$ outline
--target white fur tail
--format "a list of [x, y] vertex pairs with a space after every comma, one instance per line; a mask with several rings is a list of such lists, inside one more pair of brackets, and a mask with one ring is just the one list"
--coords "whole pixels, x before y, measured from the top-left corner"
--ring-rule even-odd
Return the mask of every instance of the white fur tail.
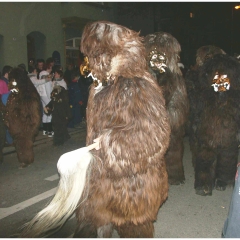
[[20, 234], [22, 238], [26, 237], [30, 238], [48, 236], [47, 232], [51, 230], [55, 231], [59, 230], [69, 217], [73, 214], [78, 204], [85, 186], [86, 178], [88, 167], [90, 163], [93, 158], [93, 156], [89, 151], [88, 147], [84, 147], [79, 149], [63, 154], [58, 161], [57, 165], [60, 176], [60, 180], [59, 182], [57, 191], [52, 201], [29, 222], [24, 225], [22, 233]]

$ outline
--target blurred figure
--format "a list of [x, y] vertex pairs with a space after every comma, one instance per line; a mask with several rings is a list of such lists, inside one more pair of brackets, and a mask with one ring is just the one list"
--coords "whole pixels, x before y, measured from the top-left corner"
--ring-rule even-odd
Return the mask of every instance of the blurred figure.
[[66, 69], [64, 73], [64, 78], [68, 86], [69, 85], [71, 84], [71, 76], [73, 72], [74, 67], [73, 64], [68, 64]]
[[35, 67], [35, 59], [34, 58], [30, 58], [28, 62], [28, 73], [29, 71], [30, 66], [31, 67]]
[[9, 74], [10, 72], [13, 68], [11, 66], [5, 65], [2, 70], [2, 75], [1, 80], [5, 81], [8, 86], [9, 80], [8, 81], [9, 78]]
[[67, 85], [63, 77], [63, 72], [60, 70], [55, 70], [53, 81], [53, 87], [58, 85], [64, 87], [67, 91]]
[[48, 57], [50, 58], [47, 58], [46, 63], [46, 65], [50, 64], [52, 67], [52, 72], [50, 73], [54, 74], [55, 72], [55, 63], [53, 58], [52, 57]]
[[22, 63], [18, 65], [19, 68], [23, 70], [26, 75], [28, 74], [28, 71], [26, 69], [26, 65], [23, 63]]
[[75, 70], [72, 74], [72, 80], [68, 88], [69, 94], [69, 102], [71, 110], [72, 116], [72, 117], [68, 125], [69, 128], [73, 128], [78, 124], [82, 122], [82, 113], [81, 109], [83, 104], [83, 100], [82, 91], [79, 86], [79, 73], [76, 71]]
[[67, 127], [68, 120], [71, 116], [71, 112], [69, 104], [68, 94], [67, 90], [63, 87], [59, 85], [55, 85], [51, 94], [51, 101], [45, 106], [44, 110], [46, 114], [52, 114], [52, 121], [54, 133], [53, 140], [53, 145], [56, 146], [63, 145], [65, 141], [67, 141], [70, 137]]
[[37, 68], [38, 76], [42, 70], [43, 71], [44, 66], [45, 62], [44, 59], [37, 59]]
[[[43, 109], [51, 100], [51, 93], [53, 88], [52, 85], [52, 80], [53, 76], [51, 75], [52, 69], [52, 68], [51, 64], [47, 64], [45, 70], [41, 71], [39, 75], [39, 79], [42, 80], [47, 80], [47, 82], [45, 84], [39, 85], [38, 90], [40, 91], [40, 95], [42, 103]], [[43, 135], [48, 135], [48, 137], [53, 137], [54, 133], [52, 127], [52, 122], [51, 124], [52, 116], [50, 115], [45, 114], [47, 113], [43, 113], [42, 119], [43, 131]]]
[[224, 224], [222, 235], [223, 238], [240, 238], [240, 231], [239, 227], [240, 217], [240, 189], [240, 174], [239, 176], [240, 170], [240, 166], [238, 163], [235, 179], [235, 185], [233, 190], [232, 197], [228, 214], [227, 218]]

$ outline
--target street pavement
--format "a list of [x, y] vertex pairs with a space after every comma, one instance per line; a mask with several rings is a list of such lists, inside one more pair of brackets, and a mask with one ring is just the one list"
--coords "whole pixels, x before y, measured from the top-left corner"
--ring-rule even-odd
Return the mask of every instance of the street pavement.
[[[52, 138], [44, 137], [40, 131], [34, 144], [35, 162], [25, 169], [18, 169], [18, 163], [16, 153], [14, 147], [10, 147], [4, 148], [4, 161], [0, 168], [0, 238], [15, 237], [21, 226], [35, 216], [37, 212], [43, 209], [55, 194], [59, 179], [56, 166], [59, 157], [64, 153], [85, 146], [86, 129], [84, 125], [69, 130], [71, 137], [62, 147], [52, 147]], [[223, 225], [228, 213], [233, 188], [229, 187], [224, 191], [213, 190], [212, 196], [202, 196], [196, 195], [193, 187], [194, 181], [194, 174], [188, 140], [187, 136], [185, 139], [184, 162], [184, 167], [186, 180], [184, 184], [176, 186], [170, 186], [168, 198], [161, 207], [158, 214], [157, 220], [154, 224], [155, 228], [155, 238], [220, 238]], [[72, 238], [76, 223], [74, 215], [63, 227], [60, 231], [52, 236], [54, 238]], [[114, 230], [113, 238], [118, 238], [118, 234]]]

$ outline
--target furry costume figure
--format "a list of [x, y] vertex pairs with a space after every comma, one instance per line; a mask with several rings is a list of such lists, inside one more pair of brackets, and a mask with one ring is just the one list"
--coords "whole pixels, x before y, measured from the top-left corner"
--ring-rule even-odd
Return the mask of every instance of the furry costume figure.
[[53, 140], [53, 145], [57, 146], [59, 145], [63, 145], [65, 141], [67, 141], [70, 137], [67, 127], [68, 119], [71, 118], [71, 112], [69, 104], [68, 91], [63, 87], [58, 85], [53, 88], [53, 90], [51, 93], [51, 101], [45, 106], [44, 111], [48, 114], [52, 114], [52, 121], [54, 133]]
[[188, 101], [185, 82], [178, 64], [181, 47], [177, 40], [170, 34], [163, 32], [158, 32], [156, 33], [147, 35], [145, 38], [145, 43], [147, 54], [147, 60], [152, 74], [156, 79], [158, 83], [163, 89], [163, 93], [165, 98], [167, 111], [169, 116], [171, 127], [171, 138], [169, 147], [165, 157], [169, 182], [171, 184], [178, 184], [183, 183], [185, 179], [182, 159], [183, 157], [184, 147], [183, 140], [185, 132], [185, 125], [188, 115]]
[[[198, 100], [199, 90], [202, 86], [199, 80], [199, 69], [207, 60], [211, 59], [217, 54], [227, 54], [222, 49], [216, 46], [212, 45], [208, 45], [198, 48], [196, 54], [196, 62], [195, 66], [188, 70], [185, 76], [187, 91], [189, 102], [190, 107], [189, 108], [189, 115], [187, 125], [187, 130], [186, 128], [189, 138], [190, 148], [192, 152], [192, 153], [196, 153], [195, 148], [196, 139], [194, 139], [196, 136], [195, 132], [196, 130], [196, 126], [195, 124], [197, 116], [195, 116], [195, 110], [197, 107], [196, 105]], [[193, 161], [193, 165], [195, 164]], [[195, 159], [195, 157], [192, 158]]]
[[194, 186], [196, 190], [196, 194], [203, 195], [212, 195], [212, 190], [215, 184], [215, 189], [220, 190], [225, 190], [227, 184], [234, 182], [234, 177], [237, 169], [238, 151], [238, 142], [237, 137], [240, 125], [240, 78], [239, 74], [240, 70], [240, 65], [238, 61], [232, 57], [222, 54], [218, 54], [211, 59], [207, 60], [199, 70], [199, 74], [197, 79], [199, 86], [198, 92], [193, 110], [194, 118], [193, 124], [195, 129], [194, 134], [194, 138], [192, 138], [194, 148], [191, 149], [193, 156], [193, 161], [195, 169], [195, 182]]
[[[168, 147], [170, 135], [170, 128], [162, 91], [148, 71], [146, 61], [144, 57], [145, 51], [142, 39], [139, 34], [122, 26], [103, 21], [87, 24], [82, 35], [81, 50], [88, 57], [93, 76], [100, 84], [96, 87], [92, 84], [90, 92], [87, 110], [87, 147], [79, 149], [63, 155], [58, 162], [58, 167], [61, 175], [59, 189], [49, 206], [43, 210], [27, 225], [22, 233], [21, 237], [35, 237], [41, 235], [45, 231], [60, 227], [63, 223], [75, 211], [78, 223], [74, 237], [111, 237], [113, 228], [117, 230], [120, 237], [153, 237], [154, 231], [153, 223], [156, 219], [159, 208], [166, 199], [168, 194], [168, 180], [164, 156]], [[83, 194], [80, 193], [83, 186], [80, 180], [85, 175], [87, 176]], [[95, 149], [87, 151], [94, 141], [100, 146]], [[85, 170], [88, 165], [88, 169], [81, 174], [81, 168]]]
[[13, 138], [13, 143], [16, 149], [17, 154], [20, 164], [20, 168], [25, 167], [32, 163], [34, 161], [33, 144], [34, 140], [38, 133], [41, 120], [41, 104], [40, 97], [36, 89], [29, 78], [21, 68], [15, 68], [10, 72], [9, 77], [9, 89], [11, 93], [8, 98], [7, 102], [6, 107], [4, 105], [4, 121], [9, 130], [10, 133]]

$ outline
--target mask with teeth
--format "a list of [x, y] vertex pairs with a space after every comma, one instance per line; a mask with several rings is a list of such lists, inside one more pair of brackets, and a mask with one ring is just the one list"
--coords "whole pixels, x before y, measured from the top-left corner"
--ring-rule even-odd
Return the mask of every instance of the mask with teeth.
[[167, 67], [166, 62], [166, 55], [165, 53], [161, 53], [157, 52], [157, 50], [155, 49], [153, 50], [149, 53], [149, 60], [150, 58], [149, 63], [150, 67], [154, 70], [159, 70], [160, 74], [161, 73], [165, 72], [165, 68]]
[[212, 81], [214, 83], [210, 86], [213, 86], [215, 92], [222, 92], [226, 91], [230, 89], [230, 80], [227, 76], [226, 74], [222, 74], [222, 75], [217, 72], [216, 72], [214, 77]]

